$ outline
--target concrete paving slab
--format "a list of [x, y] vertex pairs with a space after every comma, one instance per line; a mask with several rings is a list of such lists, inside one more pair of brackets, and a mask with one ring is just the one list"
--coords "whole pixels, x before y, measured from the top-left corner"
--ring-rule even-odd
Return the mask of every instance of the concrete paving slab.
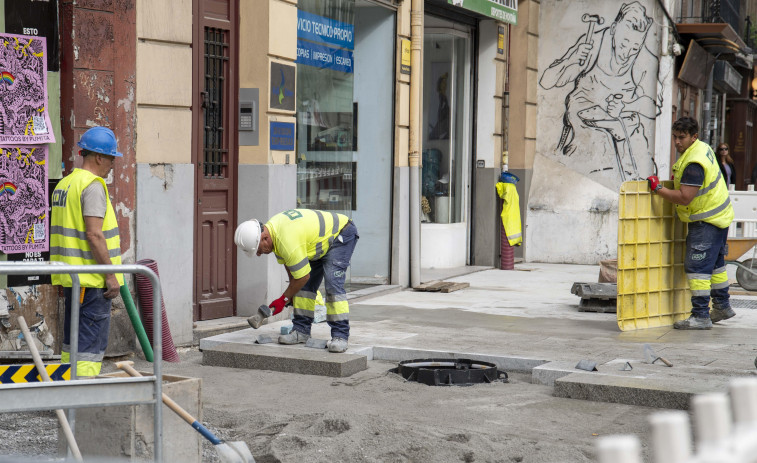
[[[596, 280], [599, 266], [529, 263], [516, 265], [516, 271], [484, 270], [446, 279], [450, 281], [470, 283], [468, 288], [448, 294], [418, 292], [407, 290], [379, 295], [350, 305], [350, 354], [363, 356], [366, 360], [383, 360], [395, 362], [420, 358], [471, 358], [492, 363], [509, 372], [531, 373], [533, 383], [551, 385], [558, 391], [565, 391], [570, 383], [573, 398], [636, 404], [645, 393], [651, 397], [644, 405], [677, 408], [688, 405], [688, 397], [695, 393], [726, 390], [730, 378], [755, 372], [754, 361], [757, 354], [757, 296], [738, 295], [737, 317], [717, 324], [712, 330], [704, 332], [676, 331], [670, 326], [643, 330], [620, 332], [615, 314], [591, 313], [578, 311], [579, 298], [569, 292], [574, 282]], [[201, 350], [227, 343], [252, 344], [258, 334], [278, 334], [283, 323], [273, 323], [256, 330], [243, 330], [220, 337], [206, 337], [200, 343]], [[644, 365], [643, 343], [650, 343], [656, 352], [675, 364], [672, 369], [660, 364]], [[581, 358], [597, 361], [599, 372], [576, 372], [575, 366]], [[312, 326], [312, 337], [329, 339], [331, 331], [326, 323]], [[621, 372], [626, 361], [634, 369]], [[318, 352], [300, 347], [303, 351]], [[261, 347], [277, 347], [270, 344]]]
[[302, 374], [335, 377], [348, 377], [355, 373], [367, 369], [367, 360], [366, 356], [347, 353], [337, 354], [326, 351], [307, 348], [303, 346], [286, 346], [275, 344], [256, 345], [252, 344], [225, 343], [203, 350], [203, 364], [208, 365], [235, 368], [268, 370]]

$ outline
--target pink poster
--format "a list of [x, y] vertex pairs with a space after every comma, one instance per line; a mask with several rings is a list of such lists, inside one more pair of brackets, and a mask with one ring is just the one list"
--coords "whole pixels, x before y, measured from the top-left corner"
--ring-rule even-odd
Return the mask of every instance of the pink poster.
[[48, 100], [46, 80], [47, 74], [46, 43], [44, 38], [0, 33], [0, 145], [12, 145], [54, 143], [55, 139], [49, 117], [47, 104]]
[[0, 251], [7, 254], [37, 251], [48, 251], [49, 245], [47, 229], [48, 218], [48, 197], [47, 146], [19, 145], [12, 147], [0, 147]]

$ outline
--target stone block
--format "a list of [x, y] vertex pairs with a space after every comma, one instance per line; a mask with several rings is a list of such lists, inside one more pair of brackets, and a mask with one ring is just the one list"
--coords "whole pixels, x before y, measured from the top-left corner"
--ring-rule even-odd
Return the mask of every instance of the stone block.
[[307, 348], [301, 345], [291, 346], [284, 346], [276, 344], [257, 345], [253, 344], [238, 344], [226, 343], [203, 349], [203, 364], [208, 365], [235, 368], [255, 369], [334, 377], [348, 377], [355, 373], [367, 369], [367, 360], [366, 356], [349, 353], [336, 354], [323, 349], [315, 349]]
[[576, 372], [575, 362], [550, 362], [534, 367], [531, 372], [531, 380], [532, 384], [540, 384], [550, 386], [554, 386], [556, 380], [563, 377]]

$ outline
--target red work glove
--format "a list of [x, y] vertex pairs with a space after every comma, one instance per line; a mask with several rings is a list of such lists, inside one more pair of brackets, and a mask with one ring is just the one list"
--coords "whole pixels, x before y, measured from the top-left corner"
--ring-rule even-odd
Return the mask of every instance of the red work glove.
[[648, 180], [649, 187], [652, 192], [657, 192], [662, 186], [657, 176], [649, 176], [651, 177], [647, 177], [647, 182]]
[[273, 309], [272, 311], [272, 316], [277, 314], [281, 312], [284, 308], [291, 300], [284, 295], [274, 301], [268, 306]]

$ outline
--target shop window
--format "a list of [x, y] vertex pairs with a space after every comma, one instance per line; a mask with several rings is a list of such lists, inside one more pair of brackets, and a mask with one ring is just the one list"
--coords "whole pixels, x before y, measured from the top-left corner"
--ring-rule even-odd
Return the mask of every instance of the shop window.
[[353, 105], [354, 81], [354, 0], [300, 0], [298, 4], [297, 113], [297, 167], [298, 182], [297, 199], [298, 207], [338, 211], [346, 214], [355, 209], [356, 161], [354, 152], [357, 148], [356, 117], [357, 112]]
[[470, 85], [470, 39], [468, 35], [455, 31], [427, 28], [424, 39], [423, 131], [422, 172], [422, 221], [434, 223], [457, 223], [465, 221], [465, 191], [469, 146], [471, 90]]

